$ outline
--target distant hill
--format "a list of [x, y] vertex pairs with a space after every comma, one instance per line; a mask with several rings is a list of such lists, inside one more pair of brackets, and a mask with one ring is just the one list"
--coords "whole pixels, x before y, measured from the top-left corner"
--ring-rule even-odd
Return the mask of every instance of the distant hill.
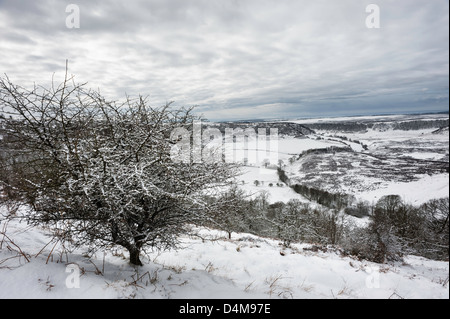
[[299, 137], [307, 135], [314, 134], [314, 130], [304, 125], [296, 123], [288, 122], [222, 122], [220, 123], [212, 123], [204, 124], [205, 128], [208, 127], [213, 127], [217, 128], [224, 134], [226, 129], [237, 129], [239, 128], [244, 130], [248, 128], [253, 128], [256, 134], [258, 131], [258, 129], [266, 129], [266, 135], [270, 134], [270, 129], [278, 129], [278, 136], [288, 136]]
[[395, 121], [382, 121], [378, 122], [372, 121], [338, 122], [327, 122], [304, 124], [309, 128], [313, 130], [331, 131], [348, 132], [362, 132], [371, 129], [378, 131], [397, 130], [402, 130], [406, 131], [428, 129], [438, 129], [446, 127], [448, 128], [449, 124], [449, 119], [416, 119], [418, 120]]

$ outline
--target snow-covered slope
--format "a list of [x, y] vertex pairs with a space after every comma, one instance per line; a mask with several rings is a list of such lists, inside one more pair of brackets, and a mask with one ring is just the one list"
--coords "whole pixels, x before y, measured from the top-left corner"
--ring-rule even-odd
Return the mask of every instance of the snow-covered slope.
[[[189, 298], [235, 298], [239, 299], [258, 298], [405, 298], [449, 298], [448, 276], [450, 263], [429, 260], [413, 256], [406, 257], [404, 263], [384, 265], [342, 257], [338, 252], [312, 249], [310, 245], [297, 243], [288, 249], [282, 247], [277, 240], [262, 238], [247, 234], [234, 234], [230, 241], [222, 232], [206, 229], [197, 229], [198, 236], [183, 237], [181, 246], [178, 250], [151, 253], [141, 258], [146, 261], [144, 266], [136, 268], [127, 263], [126, 253], [119, 249], [113, 249], [105, 253], [99, 252], [89, 258], [81, 248], [70, 252], [54, 242], [44, 229], [28, 227], [15, 219], [7, 224], [4, 220], [0, 226], [0, 269], [0, 298]], [[80, 277], [76, 276], [79, 270]]]

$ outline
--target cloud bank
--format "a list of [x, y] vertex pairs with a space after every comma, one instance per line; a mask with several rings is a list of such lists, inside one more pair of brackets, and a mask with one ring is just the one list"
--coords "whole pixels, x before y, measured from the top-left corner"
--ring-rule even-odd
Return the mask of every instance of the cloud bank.
[[[0, 0], [0, 72], [9, 76], [13, 82], [26, 86], [49, 83], [54, 75], [56, 82], [64, 77], [65, 59], [69, 59], [69, 70], [78, 82], [88, 82], [89, 87], [100, 90], [108, 99], [122, 99], [127, 95], [146, 95], [154, 106], [173, 100], [178, 105], [198, 105], [197, 111], [212, 120], [263, 118], [285, 118], [361, 114], [448, 111], [449, 97], [449, 5], [447, 0], [370, 0], [318, 0], [312, 1], [290, 0], [194, 0], [102, 1], [74, 0], [70, 2], [49, 0], [40, 1]], [[380, 7], [380, 28], [366, 28], [366, 6], [374, 2]], [[66, 28], [67, 7], [72, 2], [80, 8], [80, 28]]]

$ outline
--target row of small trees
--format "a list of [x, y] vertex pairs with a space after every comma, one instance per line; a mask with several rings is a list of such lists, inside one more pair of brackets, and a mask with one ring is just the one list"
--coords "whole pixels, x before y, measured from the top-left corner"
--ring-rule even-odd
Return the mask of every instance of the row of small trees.
[[372, 209], [370, 216], [370, 222], [366, 232], [367, 236], [351, 238], [350, 242], [354, 241], [350, 246], [360, 255], [365, 258], [369, 253], [375, 260], [380, 262], [384, 259], [397, 259], [403, 254], [414, 254], [433, 259], [448, 259], [449, 255], [449, 198], [435, 199], [417, 207], [406, 203], [397, 195], [383, 196]]
[[246, 198], [244, 193], [235, 188], [231, 193], [223, 196], [233, 196], [240, 204], [233, 209], [234, 215], [222, 215], [216, 220], [219, 227], [228, 232], [230, 237], [232, 232], [249, 232], [257, 235], [277, 238], [283, 241], [284, 245], [288, 246], [293, 242], [304, 242], [322, 245], [335, 245], [340, 247], [345, 254], [354, 255], [360, 258], [382, 263], [391, 260], [399, 260], [403, 254], [414, 254], [433, 259], [448, 260], [449, 252], [449, 198], [435, 199], [417, 207], [406, 203], [397, 195], [384, 196], [374, 206], [364, 202], [358, 203], [358, 210], [366, 212], [369, 219], [366, 227], [358, 226], [344, 213], [345, 209], [337, 210], [301, 202], [296, 199], [291, 199], [287, 203], [281, 202], [270, 204], [268, 200], [268, 194], [263, 192], [257, 197], [252, 199]]
[[[264, 185], [264, 181], [255, 180], [253, 183], [255, 186]], [[284, 187], [284, 184], [282, 183], [278, 183], [278, 181], [275, 185], [278, 187]], [[273, 187], [274, 185], [271, 181], [268, 185], [269, 187]]]

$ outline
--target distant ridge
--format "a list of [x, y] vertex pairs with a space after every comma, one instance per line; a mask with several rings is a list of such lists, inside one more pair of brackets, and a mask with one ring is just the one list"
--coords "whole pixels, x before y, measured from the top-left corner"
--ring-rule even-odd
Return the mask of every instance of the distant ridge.
[[209, 122], [220, 123], [242, 123], [271, 122], [292, 121], [309, 120], [330, 119], [337, 118], [335, 119], [344, 118], [349, 118], [372, 117], [376, 117], [399, 116], [418, 116], [445, 115], [449, 115], [449, 111], [435, 111], [437, 112], [429, 111], [425, 111], [423, 112], [399, 113], [391, 113], [357, 114], [351, 115], [347, 114], [335, 115], [336, 114], [328, 115], [324, 114], [319, 116], [313, 116], [299, 117], [291, 116], [293, 117], [271, 118], [264, 118], [266, 119], [258, 118], [243, 119], [227, 120], [212, 120]]

